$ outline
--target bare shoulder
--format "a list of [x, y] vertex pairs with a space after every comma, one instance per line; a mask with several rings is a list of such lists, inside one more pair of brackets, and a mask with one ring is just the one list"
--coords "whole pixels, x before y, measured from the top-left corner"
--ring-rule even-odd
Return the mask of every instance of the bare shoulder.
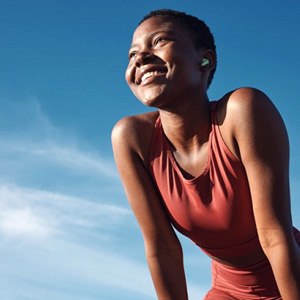
[[265, 124], [269, 122], [274, 123], [283, 123], [282, 119], [277, 109], [273, 103], [267, 95], [258, 89], [246, 87], [244, 88], [240, 88], [229, 93], [224, 96], [219, 102], [219, 107], [218, 112], [220, 120], [225, 123], [233, 129], [235, 127], [239, 128], [244, 125], [252, 125], [248, 123], [255, 122], [258, 127], [261, 124]]
[[273, 123], [276, 122], [282, 123], [282, 119], [277, 109], [270, 98], [263, 92], [257, 89], [253, 88], [241, 88], [234, 91], [228, 95], [228, 101], [227, 106], [228, 116], [236, 121], [242, 122], [261, 121], [262, 123], [269, 122]]
[[230, 92], [225, 95], [220, 101], [220, 109], [226, 110], [226, 114], [231, 118], [238, 117], [245, 117], [245, 114], [251, 115], [253, 113], [258, 113], [263, 111], [267, 114], [270, 109], [271, 111], [276, 110], [274, 105], [267, 95], [261, 91], [257, 89], [248, 87], [243, 87], [245, 88], [240, 88]]
[[283, 140], [286, 140], [285, 125], [276, 107], [266, 94], [259, 90], [254, 88], [245, 87], [230, 92], [220, 99], [217, 112], [222, 134], [230, 149], [236, 156], [240, 157], [240, 150], [239, 144], [242, 139], [258, 139], [258, 137], [261, 139], [268, 136], [276, 136], [280, 132]]
[[155, 122], [158, 116], [158, 112], [152, 112], [148, 113], [131, 116], [128, 116], [123, 118], [116, 123], [112, 131], [112, 142], [114, 151], [123, 149], [127, 149], [135, 152], [144, 160], [147, 154], [152, 137]]

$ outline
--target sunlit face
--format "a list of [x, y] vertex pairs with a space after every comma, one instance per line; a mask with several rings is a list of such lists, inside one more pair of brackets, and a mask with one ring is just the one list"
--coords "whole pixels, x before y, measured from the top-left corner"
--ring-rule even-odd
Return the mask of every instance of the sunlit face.
[[158, 17], [153, 17], [143, 22], [136, 30], [133, 35], [132, 44], [129, 51], [129, 63], [126, 72], [126, 80], [132, 91], [138, 99], [145, 104], [150, 106], [161, 107], [171, 100], [187, 95], [199, 89], [202, 80], [200, 64], [202, 57], [199, 50], [195, 47], [191, 38], [190, 34], [179, 25], [168, 22], [164, 22]]

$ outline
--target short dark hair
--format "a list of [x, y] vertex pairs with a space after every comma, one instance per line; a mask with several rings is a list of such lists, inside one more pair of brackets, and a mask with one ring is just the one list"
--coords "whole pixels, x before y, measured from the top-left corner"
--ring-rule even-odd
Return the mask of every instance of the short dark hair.
[[[142, 23], [146, 20], [153, 17], [158, 17], [162, 19], [167, 22], [178, 24], [183, 27], [183, 29], [190, 33], [193, 39], [196, 48], [204, 48], [212, 50], [216, 56], [216, 48], [214, 38], [209, 28], [205, 22], [191, 15], [182, 12], [169, 9], [158, 9], [160, 10], [155, 10], [144, 16], [142, 20], [140, 21], [138, 25]], [[208, 88], [212, 81], [216, 69], [217, 61], [214, 68], [211, 72], [208, 82]]]

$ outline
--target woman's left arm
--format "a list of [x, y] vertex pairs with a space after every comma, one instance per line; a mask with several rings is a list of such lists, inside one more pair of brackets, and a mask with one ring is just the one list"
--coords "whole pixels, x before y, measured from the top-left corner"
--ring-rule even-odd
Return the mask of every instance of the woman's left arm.
[[280, 292], [283, 300], [300, 300], [300, 249], [295, 240], [292, 229], [292, 221], [290, 207], [289, 176], [289, 143], [285, 126], [279, 113], [267, 96], [258, 90], [246, 88], [233, 92], [229, 100], [227, 109], [231, 120], [233, 136], [236, 142], [240, 157], [244, 165], [248, 178], [253, 205], [254, 215], [260, 243], [270, 263]]

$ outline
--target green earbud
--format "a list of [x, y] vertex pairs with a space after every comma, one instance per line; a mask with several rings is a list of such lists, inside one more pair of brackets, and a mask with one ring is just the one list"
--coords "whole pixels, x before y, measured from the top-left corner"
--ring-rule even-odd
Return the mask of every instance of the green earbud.
[[209, 65], [210, 61], [208, 60], [210, 59], [204, 58], [202, 60], [201, 66], [205, 66]]

